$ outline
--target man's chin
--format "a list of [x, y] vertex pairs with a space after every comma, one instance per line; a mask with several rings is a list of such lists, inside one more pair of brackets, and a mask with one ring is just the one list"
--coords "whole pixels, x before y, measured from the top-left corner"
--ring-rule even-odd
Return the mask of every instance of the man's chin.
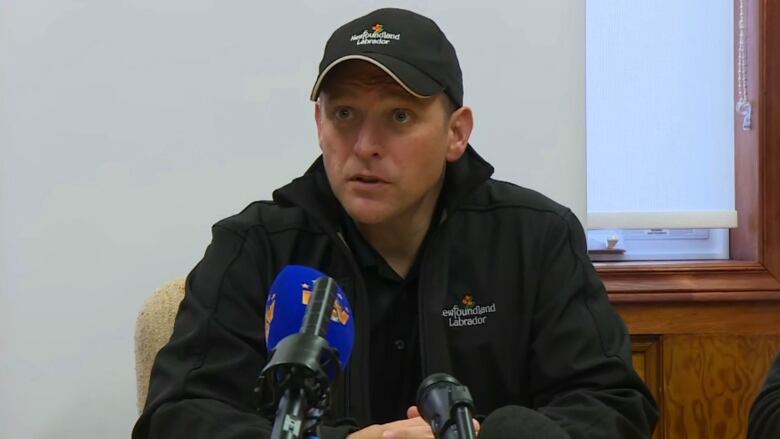
[[387, 209], [383, 209], [379, 206], [363, 205], [353, 206], [346, 206], [345, 209], [347, 213], [356, 223], [366, 225], [377, 225], [387, 221], [390, 215]]
[[358, 224], [372, 226], [381, 224], [385, 222], [388, 216], [379, 214], [371, 213], [361, 213], [353, 214], [349, 213], [350, 217], [352, 218], [354, 222]]

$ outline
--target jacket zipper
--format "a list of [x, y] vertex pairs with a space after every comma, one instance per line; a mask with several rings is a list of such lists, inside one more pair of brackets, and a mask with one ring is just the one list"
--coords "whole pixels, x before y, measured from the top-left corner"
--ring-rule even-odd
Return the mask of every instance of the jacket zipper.
[[[364, 296], [368, 293], [365, 290], [365, 284], [360, 271], [357, 267], [352, 251], [341, 232], [337, 230], [336, 234], [339, 241], [343, 244], [342, 248], [346, 258], [354, 274], [355, 284], [355, 301], [362, 301], [361, 295]], [[351, 390], [351, 372], [344, 373], [345, 380], [344, 411], [345, 416], [349, 416], [351, 412], [350, 396]], [[361, 398], [364, 403], [368, 398], [365, 394], [365, 386], [363, 386]], [[356, 302], [352, 310], [357, 309]], [[363, 340], [359, 335], [358, 340]], [[358, 327], [355, 331], [359, 331]]]
[[448, 217], [446, 209], [442, 209], [441, 216], [437, 228], [433, 232], [430, 238], [430, 242], [424, 250], [420, 280], [420, 284], [418, 290], [418, 334], [420, 357], [421, 378], [424, 380], [429, 373], [428, 360], [426, 354], [424, 331], [425, 329], [425, 318], [424, 295], [425, 289], [423, 283], [426, 279], [425, 272], [429, 277], [432, 270], [427, 268], [429, 261], [430, 248], [435, 248], [440, 230], [443, 224]]

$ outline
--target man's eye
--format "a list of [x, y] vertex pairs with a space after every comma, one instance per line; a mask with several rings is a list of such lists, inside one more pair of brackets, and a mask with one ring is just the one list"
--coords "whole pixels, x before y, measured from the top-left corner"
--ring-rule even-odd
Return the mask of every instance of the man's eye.
[[407, 123], [410, 118], [410, 116], [408, 112], [404, 110], [394, 110], [393, 114], [393, 118], [395, 122], [402, 123]]
[[351, 118], [353, 114], [351, 110], [348, 108], [340, 108], [336, 110], [335, 115], [336, 119], [341, 120], [347, 120]]

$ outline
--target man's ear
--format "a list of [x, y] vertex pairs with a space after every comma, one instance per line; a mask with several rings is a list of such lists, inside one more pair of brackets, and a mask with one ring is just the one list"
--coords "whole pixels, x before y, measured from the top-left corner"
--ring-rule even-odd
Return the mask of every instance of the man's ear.
[[447, 162], [452, 162], [456, 161], [462, 156], [466, 149], [473, 127], [473, 113], [470, 107], [464, 106], [457, 109], [450, 117], [448, 132], [449, 140], [446, 158]]
[[315, 121], [319, 143], [321, 144], [321, 106], [319, 98], [315, 103], [314, 112]]

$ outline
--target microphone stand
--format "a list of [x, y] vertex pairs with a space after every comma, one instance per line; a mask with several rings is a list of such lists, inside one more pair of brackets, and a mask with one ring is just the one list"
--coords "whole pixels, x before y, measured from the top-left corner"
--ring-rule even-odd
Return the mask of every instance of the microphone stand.
[[314, 433], [322, 415], [330, 404], [330, 376], [338, 379], [341, 369], [337, 350], [331, 347], [325, 338], [336, 295], [335, 280], [324, 276], [316, 281], [300, 332], [285, 337], [276, 346], [267, 365], [262, 371], [254, 390], [259, 411], [269, 418], [275, 418], [271, 435], [271, 439], [298, 439], [305, 435]]
[[450, 390], [451, 416], [455, 418], [457, 427], [457, 431], [460, 439], [476, 439], [474, 428], [472, 421], [472, 411], [473, 403], [469, 391], [466, 386], [461, 385], [452, 387]]
[[422, 417], [431, 425], [434, 435], [438, 439], [475, 439], [476, 435], [472, 421], [473, 400], [467, 387], [450, 375], [442, 373], [437, 373], [425, 378], [418, 389], [417, 398], [417, 404]]
[[302, 416], [305, 412], [304, 405], [304, 392], [300, 389], [294, 394], [292, 389], [287, 389], [279, 402], [278, 410], [271, 435], [272, 438], [287, 439], [292, 439], [300, 437], [302, 422]]

